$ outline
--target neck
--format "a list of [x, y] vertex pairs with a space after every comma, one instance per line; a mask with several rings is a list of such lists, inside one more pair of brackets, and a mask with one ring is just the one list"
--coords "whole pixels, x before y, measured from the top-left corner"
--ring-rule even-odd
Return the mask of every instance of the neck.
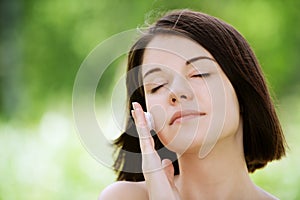
[[253, 191], [255, 187], [249, 176], [244, 158], [242, 140], [242, 129], [240, 132], [235, 135], [229, 136], [218, 141], [218, 142], [210, 153], [206, 157], [201, 159], [198, 157], [198, 153], [185, 153], [179, 157], [180, 174], [177, 179], [176, 184], [182, 195], [183, 199], [239, 199], [248, 193], [249, 197], [249, 191]]

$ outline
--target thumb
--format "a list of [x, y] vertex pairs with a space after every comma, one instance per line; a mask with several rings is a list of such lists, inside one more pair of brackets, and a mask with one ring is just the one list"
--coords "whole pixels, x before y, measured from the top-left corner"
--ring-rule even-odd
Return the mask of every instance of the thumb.
[[174, 178], [174, 168], [171, 160], [167, 159], [163, 159], [162, 161], [162, 165], [165, 173], [171, 186], [171, 187], [175, 187]]

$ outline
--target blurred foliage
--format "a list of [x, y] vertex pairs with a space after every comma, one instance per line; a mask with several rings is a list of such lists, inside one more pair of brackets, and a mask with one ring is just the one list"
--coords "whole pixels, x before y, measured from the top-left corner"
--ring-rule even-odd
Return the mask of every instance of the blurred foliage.
[[[158, 15], [170, 9], [187, 8], [203, 11], [221, 18], [236, 27], [248, 40], [253, 47], [260, 61], [274, 92], [280, 97], [295, 90], [295, 86], [300, 84], [297, 75], [297, 68], [299, 61], [297, 56], [300, 51], [300, 29], [298, 28], [300, 16], [297, 12], [300, 5], [299, 1], [290, 1], [270, 0], [242, 1], [234, 0], [226, 1], [210, 0], [195, 1], [170, 1], [166, 0], [146, 1], [133, 0], [127, 1], [116, 0], [104, 1], [95, 1], [47, 0], [43, 1], [31, 0], [24, 1], [20, 0], [1, 0], [1, 59], [0, 64], [1, 68], [0, 75], [0, 110], [3, 118], [14, 118], [19, 117], [24, 120], [32, 121], [33, 117], [39, 117], [47, 105], [54, 102], [58, 103], [65, 100], [70, 101], [74, 79], [82, 61], [97, 44], [114, 34], [144, 25], [145, 21], [152, 21]], [[111, 71], [111, 76], [115, 73]], [[107, 83], [111, 80], [107, 78]]]
[[[96, 45], [115, 34], [150, 23], [159, 15], [170, 9], [189, 8], [207, 13], [218, 17], [228, 22], [238, 29], [250, 43], [259, 59], [268, 80], [272, 94], [276, 94], [281, 105], [279, 109], [288, 140], [294, 141], [291, 146], [291, 160], [285, 161], [282, 167], [273, 168], [264, 175], [253, 176], [255, 180], [271, 192], [285, 199], [300, 199], [300, 195], [298, 191], [300, 176], [294, 166], [293, 171], [286, 174], [282, 171], [283, 167], [289, 168], [293, 165], [299, 166], [300, 162], [294, 156], [300, 153], [295, 141], [299, 142], [300, 138], [295, 136], [299, 129], [298, 123], [300, 118], [289, 114], [299, 110], [299, 97], [300, 80], [298, 76], [300, 44], [299, 14], [300, 1], [296, 0], [285, 1], [277, 0], [229, 0], [225, 1], [217, 0], [195, 0], [185, 1], [155, 0], [151, 1], [131, 0], [92, 0], [88, 1], [78, 0], [26, 0], [0, 0], [0, 140], [2, 160], [0, 167], [0, 175], [2, 182], [0, 186], [0, 199], [85, 199], [92, 198], [109, 182], [113, 180], [113, 176], [104, 176], [104, 169], [91, 161], [76, 141], [68, 141], [75, 136], [69, 133], [74, 133], [70, 120], [65, 120], [69, 128], [65, 129], [59, 125], [65, 119], [60, 117], [65, 114], [67, 118], [71, 118], [71, 102], [73, 84], [78, 70], [83, 60]], [[101, 82], [105, 86], [112, 87], [111, 81], [117, 70], [109, 70]], [[64, 112], [52, 118], [44, 124], [45, 117], [49, 111]], [[107, 99], [107, 87], [99, 87], [98, 93]], [[290, 190], [286, 191], [281, 183], [287, 184]], [[112, 64], [119, 66], [121, 62], [116, 62]], [[282, 180], [284, 175], [289, 180]]]

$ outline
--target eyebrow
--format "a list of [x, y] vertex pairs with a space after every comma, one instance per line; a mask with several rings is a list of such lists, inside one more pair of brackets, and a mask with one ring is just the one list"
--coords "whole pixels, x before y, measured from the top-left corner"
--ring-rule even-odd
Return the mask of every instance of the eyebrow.
[[143, 77], [144, 78], [148, 75], [155, 72], [162, 71], [160, 68], [155, 68], [153, 69], [152, 69], [145, 73]]
[[[190, 59], [186, 61], [185, 65], [190, 65], [190, 64], [199, 60], [206, 59], [216, 62], [216, 60], [210, 57], [204, 56], [197, 56], [199, 57], [195, 57]], [[145, 73], [143, 77], [144, 78], [148, 75], [152, 73], [162, 71], [160, 68], [155, 68], [153, 69], [152, 69]]]
[[192, 64], [191, 63], [199, 60], [206, 59], [216, 62], [217, 61], [213, 58], [205, 56], [197, 56], [199, 57], [195, 57], [190, 59], [186, 61], [186, 65]]

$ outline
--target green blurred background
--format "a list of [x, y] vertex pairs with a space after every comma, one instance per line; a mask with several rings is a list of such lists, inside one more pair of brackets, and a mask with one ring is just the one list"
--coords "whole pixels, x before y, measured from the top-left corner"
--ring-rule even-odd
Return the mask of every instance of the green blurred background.
[[[188, 1], [172, 0], [143, 0], [92, 0], [88, 1], [80, 0], [1, 0], [0, 9], [0, 171], [0, 200], [23, 199], [79, 199], [96, 199], [103, 188], [114, 181], [115, 177], [113, 172], [93, 159], [81, 144], [77, 135], [72, 113], [72, 89], [76, 74], [83, 60], [96, 45], [113, 35], [127, 30], [142, 26], [157, 15], [170, 9], [183, 8], [190, 8], [216, 16], [230, 23], [244, 35], [253, 48], [263, 68], [276, 103], [287, 141], [290, 147], [286, 157], [280, 161], [274, 162], [251, 176], [256, 184], [282, 199], [300, 199], [300, 155], [300, 92], [299, 66], [300, 38], [300, 17], [299, 12], [300, 4], [298, 0], [283, 1], [279, 0], [226, 0], [192, 0]], [[118, 70], [110, 70], [101, 84], [113, 87], [111, 81]], [[100, 86], [97, 92], [103, 102], [109, 99], [108, 92]]]

